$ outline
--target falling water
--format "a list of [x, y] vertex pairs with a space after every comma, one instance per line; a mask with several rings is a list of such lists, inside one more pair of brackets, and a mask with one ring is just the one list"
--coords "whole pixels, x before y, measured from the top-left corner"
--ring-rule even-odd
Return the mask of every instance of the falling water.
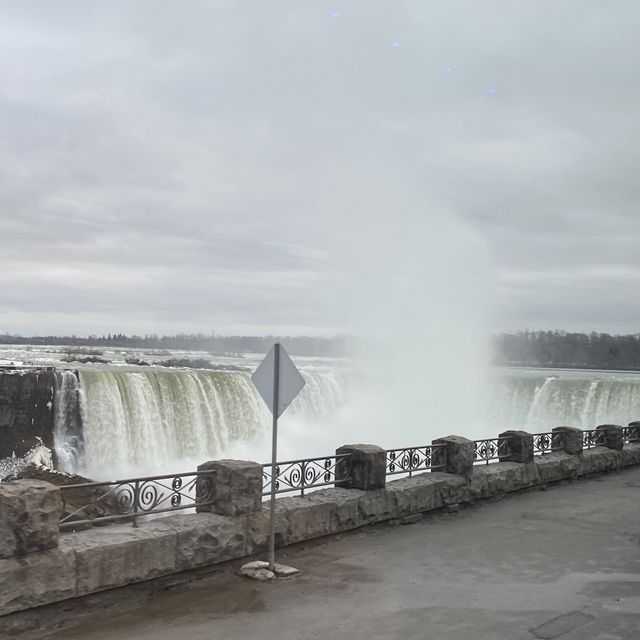
[[[254, 388], [248, 373], [192, 370], [169, 370], [145, 368], [139, 371], [97, 370], [80, 371], [79, 382], [71, 372], [62, 373], [57, 414], [56, 445], [63, 468], [98, 477], [115, 469], [130, 472], [158, 472], [179, 465], [181, 461], [201, 461], [223, 457], [240, 444], [250, 444], [269, 435], [271, 420], [265, 404]], [[313, 425], [346, 401], [345, 379], [337, 371], [305, 371], [306, 387], [290, 408], [291, 418]], [[82, 453], [73, 428], [66, 427], [74, 398], [79, 400], [83, 434]]]
[[640, 418], [640, 375], [628, 373], [561, 371], [513, 370], [499, 372], [494, 377], [492, 404], [492, 420], [498, 428], [517, 428], [532, 432], [546, 431], [556, 426], [565, 425], [588, 429], [606, 423], [626, 425], [630, 421]]

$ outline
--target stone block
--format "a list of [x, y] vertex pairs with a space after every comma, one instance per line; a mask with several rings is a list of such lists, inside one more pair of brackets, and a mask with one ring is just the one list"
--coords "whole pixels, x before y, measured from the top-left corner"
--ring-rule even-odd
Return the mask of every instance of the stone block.
[[584, 450], [582, 455], [577, 458], [579, 462], [579, 476], [591, 475], [592, 474], [610, 472], [621, 468], [622, 464], [622, 451], [611, 449], [604, 447], [598, 447], [588, 450]]
[[246, 528], [245, 517], [229, 517], [211, 513], [200, 513], [196, 514], [179, 514], [166, 517], [146, 523], [141, 528], [148, 529], [155, 534], [172, 531], [176, 533], [176, 571], [184, 571], [199, 567], [241, 558], [245, 556]]
[[366, 444], [343, 445], [336, 450], [336, 455], [343, 455], [348, 454], [350, 458], [338, 460], [336, 467], [336, 477], [343, 478], [349, 476], [349, 480], [340, 485], [348, 489], [373, 490], [383, 488], [386, 482], [386, 454], [385, 450], [375, 445]]
[[40, 606], [74, 597], [76, 592], [75, 552], [67, 550], [53, 549], [48, 551], [30, 554], [26, 556], [0, 560], [0, 616], [17, 611]]
[[516, 430], [508, 430], [499, 434], [499, 438], [508, 438], [508, 455], [499, 457], [500, 461], [507, 461], [521, 463], [529, 463], [533, 461], [534, 453], [533, 435], [524, 431]]
[[[269, 543], [270, 529], [270, 510], [269, 503], [265, 503], [265, 506], [258, 512], [247, 514], [243, 520], [245, 535], [245, 556], [249, 556], [267, 551]], [[276, 501], [275, 528], [275, 547], [279, 548], [288, 544], [288, 520], [287, 520], [292, 498], [281, 498]]]
[[0, 559], [26, 555], [32, 552], [54, 548], [58, 545], [59, 529], [59, 522], [63, 509], [63, 501], [59, 488], [49, 483], [36, 480], [18, 480], [0, 485]]
[[443, 482], [443, 478], [447, 479], [452, 477], [446, 474], [426, 473], [409, 478], [398, 479], [388, 483], [386, 489], [393, 499], [395, 504], [396, 517], [404, 517], [441, 508], [443, 504], [440, 488]]
[[117, 525], [101, 528], [95, 528], [71, 534], [62, 534], [60, 542], [61, 548], [75, 551], [76, 560], [77, 594], [79, 596], [150, 579], [176, 572], [176, 557], [177, 533], [172, 527], [163, 527], [160, 523], [156, 526], [148, 522], [137, 528], [127, 525]]
[[573, 455], [581, 454], [583, 450], [583, 434], [581, 429], [565, 426], [560, 426], [552, 429], [553, 433], [561, 433], [563, 437], [563, 449], [565, 453]]
[[197, 489], [202, 494], [197, 495], [198, 501], [204, 500], [202, 493], [206, 493], [211, 499], [212, 504], [198, 507], [197, 512], [211, 512], [221, 515], [231, 516], [259, 512], [262, 508], [263, 474], [262, 466], [255, 462], [232, 460], [219, 460], [204, 463], [198, 466], [198, 471], [207, 471], [211, 478], [211, 482], [204, 481], [198, 484]]
[[339, 525], [338, 506], [335, 500], [326, 495], [317, 496], [315, 492], [303, 497], [288, 499], [286, 505], [287, 539], [289, 544], [312, 539], [336, 533], [340, 530]]
[[544, 484], [562, 481], [563, 480], [574, 479], [578, 477], [580, 469], [580, 458], [566, 453], [557, 452], [536, 457], [535, 463], [538, 471], [540, 484]]
[[618, 425], [608, 425], [601, 425], [596, 427], [596, 431], [604, 433], [604, 444], [607, 448], [615, 450], [621, 450], [623, 447], [624, 441], [623, 443], [622, 427]]
[[621, 452], [622, 465], [626, 467], [634, 465], [640, 465], [640, 442], [630, 442], [625, 445]]
[[[473, 472], [474, 454], [474, 442], [466, 438], [459, 436], [452, 435], [445, 437], [436, 439], [432, 441], [433, 446], [441, 444], [445, 445], [444, 449], [435, 449], [433, 452], [433, 465], [441, 465], [444, 463], [444, 472], [451, 474], [467, 476]], [[441, 459], [444, 454], [444, 461]]]

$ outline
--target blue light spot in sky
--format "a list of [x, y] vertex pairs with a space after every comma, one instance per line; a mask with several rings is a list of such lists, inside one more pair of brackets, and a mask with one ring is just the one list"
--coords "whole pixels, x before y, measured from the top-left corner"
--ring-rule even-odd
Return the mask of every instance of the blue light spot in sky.
[[340, 13], [338, 11], [334, 11], [329, 15], [334, 18], [341, 16], [340, 15]]
[[400, 47], [400, 42], [396, 40], [395, 40], [391, 42], [391, 46], [396, 48]]
[[451, 73], [453, 70], [454, 69], [450, 66], [446, 66], [443, 70], [444, 73]]
[[494, 95], [497, 93], [497, 89], [492, 87], [493, 88], [489, 88], [487, 91], [489, 94]]

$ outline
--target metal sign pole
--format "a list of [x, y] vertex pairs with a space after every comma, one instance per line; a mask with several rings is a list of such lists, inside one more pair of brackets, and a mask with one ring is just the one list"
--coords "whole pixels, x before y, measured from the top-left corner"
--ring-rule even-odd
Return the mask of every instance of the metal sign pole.
[[269, 567], [272, 572], [275, 572], [275, 528], [276, 506], [276, 485], [277, 475], [276, 471], [277, 461], [277, 439], [278, 417], [279, 391], [279, 376], [280, 344], [276, 343], [274, 347], [274, 374], [273, 397], [273, 419], [272, 442], [271, 490], [270, 517]]

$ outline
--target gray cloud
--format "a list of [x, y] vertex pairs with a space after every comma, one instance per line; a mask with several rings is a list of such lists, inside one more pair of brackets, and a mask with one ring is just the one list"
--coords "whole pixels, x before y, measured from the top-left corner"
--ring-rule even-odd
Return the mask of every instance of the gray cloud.
[[640, 10], [632, 3], [568, 0], [564, 2], [439, 2], [358, 0], [328, 2], [168, 1], [36, 1], [0, 4], [0, 223], [2, 227], [0, 330], [15, 332], [74, 332], [216, 330], [222, 332], [332, 332], [348, 326], [353, 288], [368, 289], [367, 275], [375, 280], [374, 297], [420, 274], [420, 294], [448, 306], [450, 287], [458, 292], [451, 313], [477, 303], [478, 277], [491, 308], [477, 311], [496, 328], [547, 327], [637, 332], [640, 222], [639, 150], [640, 56]]

